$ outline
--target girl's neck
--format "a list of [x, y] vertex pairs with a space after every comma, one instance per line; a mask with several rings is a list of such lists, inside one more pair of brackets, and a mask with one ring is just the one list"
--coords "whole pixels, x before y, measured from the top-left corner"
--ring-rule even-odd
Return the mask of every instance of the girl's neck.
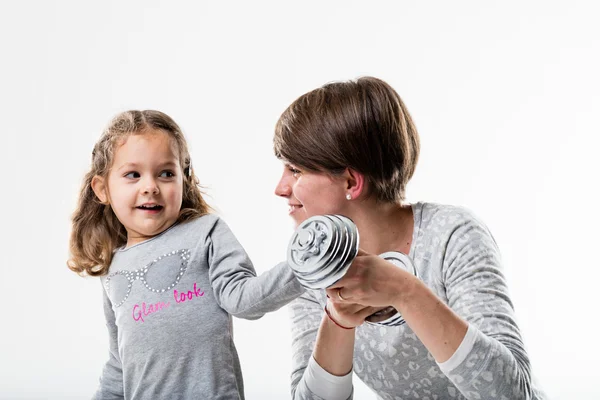
[[147, 236], [140, 234], [136, 232], [132, 232], [128, 231], [127, 241], [123, 249], [124, 250], [128, 249], [132, 247], [146, 242], [158, 237], [162, 235], [173, 227], [177, 225], [177, 221], [176, 221], [164, 229], [157, 233], [153, 235]]
[[414, 227], [414, 218], [412, 208], [409, 204], [403, 205], [387, 203], [377, 203], [372, 200], [365, 200], [363, 204], [358, 204], [352, 211], [352, 215], [350, 217], [357, 225], [360, 237], [359, 247], [370, 254], [380, 254], [390, 251], [397, 251], [408, 254], [412, 243], [412, 238]]

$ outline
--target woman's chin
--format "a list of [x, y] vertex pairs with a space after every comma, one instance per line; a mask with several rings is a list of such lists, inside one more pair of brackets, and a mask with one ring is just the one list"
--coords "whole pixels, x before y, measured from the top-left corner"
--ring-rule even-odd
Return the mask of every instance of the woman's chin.
[[292, 215], [293, 223], [294, 221], [294, 227], [296, 228], [302, 224], [307, 218], [308, 220], [308, 216], [307, 216], [303, 213], [301, 214], [299, 213], [295, 215]]

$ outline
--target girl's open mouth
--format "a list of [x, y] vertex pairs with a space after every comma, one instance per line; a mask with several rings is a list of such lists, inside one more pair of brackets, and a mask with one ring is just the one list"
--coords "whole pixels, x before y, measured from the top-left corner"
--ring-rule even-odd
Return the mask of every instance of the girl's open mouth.
[[163, 209], [164, 207], [160, 205], [155, 204], [153, 205], [145, 205], [137, 206], [136, 208], [141, 210], [148, 211], [153, 211], [157, 212]]

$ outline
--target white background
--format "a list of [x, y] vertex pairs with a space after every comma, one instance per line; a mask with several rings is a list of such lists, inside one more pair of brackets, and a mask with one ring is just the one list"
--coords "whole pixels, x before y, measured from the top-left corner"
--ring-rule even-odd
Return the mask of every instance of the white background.
[[[85, 399], [93, 394], [108, 351], [98, 279], [78, 277], [65, 267], [71, 214], [95, 142], [113, 114], [128, 109], [159, 109], [171, 115], [182, 127], [189, 140], [196, 171], [207, 189], [208, 199], [231, 226], [261, 273], [283, 259], [292, 228], [285, 202], [272, 194], [281, 170], [271, 148], [273, 128], [280, 113], [298, 96], [327, 82], [371, 74], [389, 82], [401, 95], [417, 123], [422, 142], [421, 160], [407, 193], [410, 201], [425, 200], [466, 206], [486, 221], [501, 248], [512, 296], [536, 377], [552, 399], [600, 399], [598, 334], [599, 232], [598, 192], [600, 113], [600, 47], [599, 8], [593, 1], [533, 2], [432, 1], [428, 2], [262, 2], [54, 1], [2, 2], [0, 13], [1, 210], [0, 399]], [[253, 322], [235, 320], [235, 337], [242, 363], [248, 399], [284, 399], [289, 397], [290, 338], [287, 308]], [[356, 380], [356, 399], [371, 399], [375, 397]]]

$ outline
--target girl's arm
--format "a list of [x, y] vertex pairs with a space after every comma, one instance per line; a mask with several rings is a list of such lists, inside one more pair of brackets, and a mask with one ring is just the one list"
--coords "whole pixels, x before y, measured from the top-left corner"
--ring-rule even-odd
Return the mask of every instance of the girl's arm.
[[209, 277], [217, 300], [220, 306], [230, 314], [239, 318], [252, 319], [258, 319], [268, 312], [276, 311], [303, 293], [304, 289], [295, 277], [291, 269], [286, 263], [281, 263], [257, 277], [251, 261], [243, 248], [224, 221], [217, 217], [208, 236], [206, 245], [208, 249]]
[[117, 328], [115, 322], [115, 317], [111, 303], [103, 287], [103, 299], [106, 324], [108, 330], [109, 344], [109, 358], [104, 367], [100, 380], [100, 384], [94, 396], [94, 400], [123, 400], [124, 396], [123, 379], [122, 366], [118, 350]]

